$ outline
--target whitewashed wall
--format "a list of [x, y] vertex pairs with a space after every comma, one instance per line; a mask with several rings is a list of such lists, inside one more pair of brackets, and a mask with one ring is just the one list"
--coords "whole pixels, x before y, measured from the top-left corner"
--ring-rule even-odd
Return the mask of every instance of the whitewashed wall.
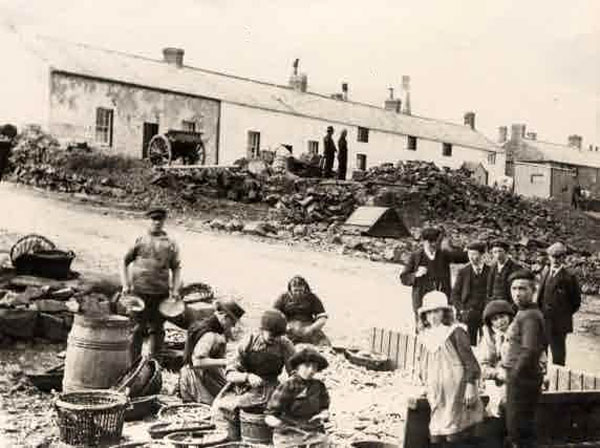
[[516, 162], [514, 166], [514, 178], [515, 184], [514, 193], [529, 197], [550, 198], [551, 178], [551, 169], [545, 165], [525, 164]]

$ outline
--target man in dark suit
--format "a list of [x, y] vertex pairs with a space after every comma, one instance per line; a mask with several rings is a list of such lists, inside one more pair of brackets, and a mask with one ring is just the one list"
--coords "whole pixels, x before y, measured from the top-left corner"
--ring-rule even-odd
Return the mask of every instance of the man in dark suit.
[[400, 279], [403, 285], [412, 287], [412, 294], [413, 310], [417, 319], [417, 310], [421, 307], [423, 296], [428, 292], [435, 290], [444, 292], [450, 298], [451, 290], [450, 263], [464, 263], [468, 261], [466, 253], [462, 250], [454, 249], [446, 242], [442, 243], [444, 238], [444, 231], [436, 228], [428, 227], [423, 229], [421, 236], [423, 246], [411, 254], [407, 262], [403, 267], [400, 274]]
[[324, 157], [323, 178], [332, 178], [332, 170], [335, 157], [336, 149], [335, 143], [333, 139], [334, 128], [332, 126], [328, 126], [326, 135], [324, 138]]
[[573, 314], [579, 309], [581, 302], [581, 295], [579, 285], [575, 276], [565, 268], [566, 247], [559, 242], [550, 246], [547, 251], [551, 265], [543, 271], [538, 294], [538, 304], [544, 316], [546, 332], [546, 337], [550, 346], [553, 364], [564, 366], [566, 361], [566, 336], [573, 331]]
[[482, 316], [486, 301], [488, 274], [489, 276], [489, 268], [483, 261], [483, 256], [485, 252], [485, 244], [481, 242], [473, 242], [467, 246], [467, 253], [470, 263], [459, 270], [451, 293], [452, 304], [457, 310], [459, 320], [467, 326], [471, 346], [475, 346], [482, 327]]
[[509, 246], [507, 242], [502, 240], [497, 240], [492, 243], [491, 248], [491, 252], [494, 262], [489, 273], [487, 285], [487, 296], [488, 302], [492, 300], [506, 300], [514, 305], [511, 295], [510, 286], [508, 279], [512, 273], [522, 269], [521, 266], [516, 263], [509, 257], [508, 252]]

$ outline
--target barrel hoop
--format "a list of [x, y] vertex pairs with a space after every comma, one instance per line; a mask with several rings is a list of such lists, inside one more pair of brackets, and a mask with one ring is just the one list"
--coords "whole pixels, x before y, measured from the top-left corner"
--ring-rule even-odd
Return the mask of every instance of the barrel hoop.
[[108, 342], [107, 341], [101, 342], [93, 341], [75, 336], [71, 335], [68, 339], [68, 343], [80, 348], [84, 348], [93, 350], [114, 351], [122, 351], [128, 349], [130, 344], [128, 340], [124, 341]]

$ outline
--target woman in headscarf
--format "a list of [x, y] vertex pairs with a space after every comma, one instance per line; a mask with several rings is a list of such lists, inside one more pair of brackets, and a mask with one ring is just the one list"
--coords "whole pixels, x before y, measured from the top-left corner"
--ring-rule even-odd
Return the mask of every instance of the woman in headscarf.
[[311, 343], [315, 345], [331, 345], [329, 340], [322, 330], [326, 323], [328, 318], [322, 303], [320, 299], [312, 292], [308, 283], [303, 277], [296, 275], [288, 282], [288, 290], [279, 297], [274, 304], [274, 308], [279, 310], [285, 315], [288, 322], [287, 329], [287, 335], [292, 342], [297, 343]]
[[246, 312], [232, 299], [218, 300], [215, 304], [215, 311], [212, 316], [194, 323], [188, 328], [186, 344], [184, 350], [184, 365], [180, 372], [179, 387], [179, 393], [184, 402], [198, 402], [211, 404], [217, 395], [226, 384], [225, 371], [226, 361], [225, 357], [226, 351], [226, 344], [231, 335], [231, 330]]
[[267, 310], [262, 314], [260, 329], [249, 334], [241, 341], [227, 366], [226, 373], [227, 384], [213, 403], [213, 413], [215, 424], [220, 427], [234, 425], [239, 427], [239, 409], [264, 410], [268, 401], [278, 384], [278, 377], [285, 367], [288, 373], [292, 372], [289, 361], [295, 351], [293, 343], [285, 336], [287, 322], [284, 315], [279, 310]]
[[322, 444], [325, 440], [325, 432], [323, 423], [329, 419], [329, 410], [330, 400], [325, 384], [313, 376], [328, 367], [328, 362], [322, 355], [311, 346], [307, 345], [296, 352], [289, 361], [293, 372], [292, 376], [283, 383], [279, 385], [271, 397], [267, 406], [265, 421], [268, 425], [274, 428], [273, 441], [275, 447], [306, 445], [310, 444], [310, 438], [319, 438]]

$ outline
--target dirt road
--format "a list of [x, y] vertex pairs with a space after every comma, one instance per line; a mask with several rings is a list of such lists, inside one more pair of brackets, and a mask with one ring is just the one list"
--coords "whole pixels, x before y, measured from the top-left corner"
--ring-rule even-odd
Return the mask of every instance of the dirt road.
[[[241, 299], [249, 311], [249, 320], [253, 320], [285, 290], [287, 281], [293, 274], [301, 274], [307, 278], [315, 291], [322, 299], [331, 318], [326, 329], [335, 343], [344, 344], [364, 340], [364, 332], [373, 326], [412, 329], [412, 314], [410, 302], [410, 290], [398, 283], [398, 265], [371, 262], [331, 253], [318, 253], [306, 248], [288, 245], [280, 241], [269, 242], [242, 235], [216, 233], [200, 229], [198, 223], [182, 220], [168, 222], [167, 231], [179, 241], [182, 253], [184, 282], [202, 281], [210, 284], [222, 295], [231, 295]], [[146, 222], [137, 215], [73, 203], [22, 187], [4, 183], [0, 187], [0, 230], [18, 234], [37, 233], [46, 235], [61, 247], [74, 250], [78, 255], [72, 267], [76, 270], [99, 270], [116, 273], [124, 250], [146, 227]], [[593, 371], [600, 368], [600, 349], [593, 338], [582, 335], [569, 337], [569, 363], [572, 367]], [[587, 313], [578, 318], [588, 320], [595, 315]], [[589, 303], [583, 307], [592, 313], [595, 307]]]

